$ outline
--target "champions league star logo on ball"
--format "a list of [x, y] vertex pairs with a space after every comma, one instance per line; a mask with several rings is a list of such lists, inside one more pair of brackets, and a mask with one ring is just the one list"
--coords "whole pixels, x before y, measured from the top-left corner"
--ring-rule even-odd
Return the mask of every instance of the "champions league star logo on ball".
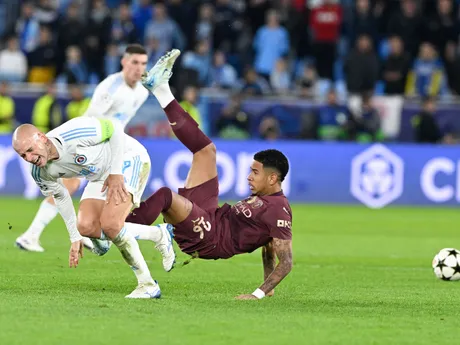
[[400, 157], [384, 146], [380, 144], [376, 144], [354, 157], [351, 166], [351, 181], [350, 190], [352, 195], [368, 207], [373, 208], [381, 208], [389, 204], [399, 198], [403, 191], [404, 163]]

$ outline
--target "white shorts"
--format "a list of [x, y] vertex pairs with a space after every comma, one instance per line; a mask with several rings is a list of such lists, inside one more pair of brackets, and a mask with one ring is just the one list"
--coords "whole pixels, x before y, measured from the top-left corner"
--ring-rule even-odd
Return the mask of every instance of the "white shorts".
[[[146, 187], [150, 173], [151, 164], [149, 155], [146, 151], [141, 154], [133, 154], [135, 153], [126, 154], [122, 171], [124, 177], [126, 189], [132, 195], [134, 207], [139, 207], [143, 193]], [[107, 191], [101, 192], [104, 181], [90, 181], [85, 188], [81, 198], [81, 200], [88, 199], [106, 200]]]

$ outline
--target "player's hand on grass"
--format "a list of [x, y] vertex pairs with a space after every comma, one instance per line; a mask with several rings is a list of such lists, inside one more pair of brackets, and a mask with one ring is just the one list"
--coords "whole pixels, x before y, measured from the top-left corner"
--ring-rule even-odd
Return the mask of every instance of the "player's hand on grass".
[[235, 298], [235, 299], [240, 300], [258, 300], [258, 298], [251, 294], [243, 294], [241, 295], [240, 295], [236, 297]]
[[69, 266], [70, 268], [77, 267], [79, 262], [79, 259], [83, 257], [83, 244], [81, 240], [72, 243], [71, 246], [69, 254]]
[[101, 191], [103, 192], [108, 189], [106, 200], [107, 204], [112, 202], [118, 205], [127, 201], [129, 197], [129, 193], [126, 189], [123, 175], [115, 175], [111, 174], [105, 181]]

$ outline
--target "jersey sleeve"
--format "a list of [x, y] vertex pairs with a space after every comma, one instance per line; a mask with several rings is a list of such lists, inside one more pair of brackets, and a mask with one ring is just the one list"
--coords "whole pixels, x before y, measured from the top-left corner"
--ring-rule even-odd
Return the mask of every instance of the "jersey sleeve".
[[42, 169], [36, 166], [32, 165], [31, 175], [39, 187], [43, 195], [53, 197], [57, 208], [66, 225], [71, 242], [81, 241], [82, 237], [78, 231], [76, 214], [71, 197], [67, 189], [59, 182], [55, 179], [51, 177]]
[[275, 238], [286, 240], [292, 239], [292, 228], [291, 230], [292, 222], [292, 216], [289, 210], [285, 207], [281, 205], [273, 205], [268, 208], [264, 213], [264, 222], [270, 230], [270, 237]]
[[110, 90], [105, 83], [100, 83], [95, 89], [88, 108], [85, 112], [84, 116], [96, 117], [100, 117], [108, 115], [115, 102], [112, 91], [111, 93]]
[[110, 119], [97, 118], [91, 117], [78, 117], [67, 122], [63, 125], [59, 127], [59, 131], [55, 132], [57, 136], [67, 143], [73, 142], [74, 145], [87, 147], [96, 145], [106, 141], [109, 142], [111, 149], [111, 174], [122, 174], [125, 136], [123, 129], [118, 121], [113, 121]]

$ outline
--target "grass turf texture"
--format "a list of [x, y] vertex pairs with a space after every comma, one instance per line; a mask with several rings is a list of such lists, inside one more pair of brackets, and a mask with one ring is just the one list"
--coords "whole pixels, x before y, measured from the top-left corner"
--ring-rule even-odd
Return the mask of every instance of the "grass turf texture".
[[[160, 256], [149, 242], [141, 242], [141, 247], [155, 279], [159, 280], [163, 295], [161, 300], [127, 300], [123, 297], [135, 288], [135, 278], [114, 246], [105, 257], [97, 257], [88, 252], [76, 270], [67, 268], [69, 244], [63, 222], [59, 217], [46, 229], [41, 241], [47, 252], [41, 254], [23, 252], [13, 247], [14, 240], [29, 224], [40, 202], [16, 199], [0, 199], [1, 220], [0, 253], [0, 344], [86, 344], [288, 344], [434, 344], [453, 341], [458, 327], [458, 307], [460, 299], [460, 284], [435, 279], [430, 262], [438, 250], [444, 247], [460, 247], [460, 213], [455, 209], [409, 208], [389, 208], [377, 211], [357, 206], [335, 206], [293, 205], [294, 268], [291, 274], [276, 290], [275, 297], [257, 301], [237, 301], [232, 298], [240, 293], [251, 293], [262, 281], [261, 251], [221, 261], [193, 260], [191, 264], [166, 273], [162, 269]], [[183, 261], [188, 257], [181, 253], [178, 259]]]

